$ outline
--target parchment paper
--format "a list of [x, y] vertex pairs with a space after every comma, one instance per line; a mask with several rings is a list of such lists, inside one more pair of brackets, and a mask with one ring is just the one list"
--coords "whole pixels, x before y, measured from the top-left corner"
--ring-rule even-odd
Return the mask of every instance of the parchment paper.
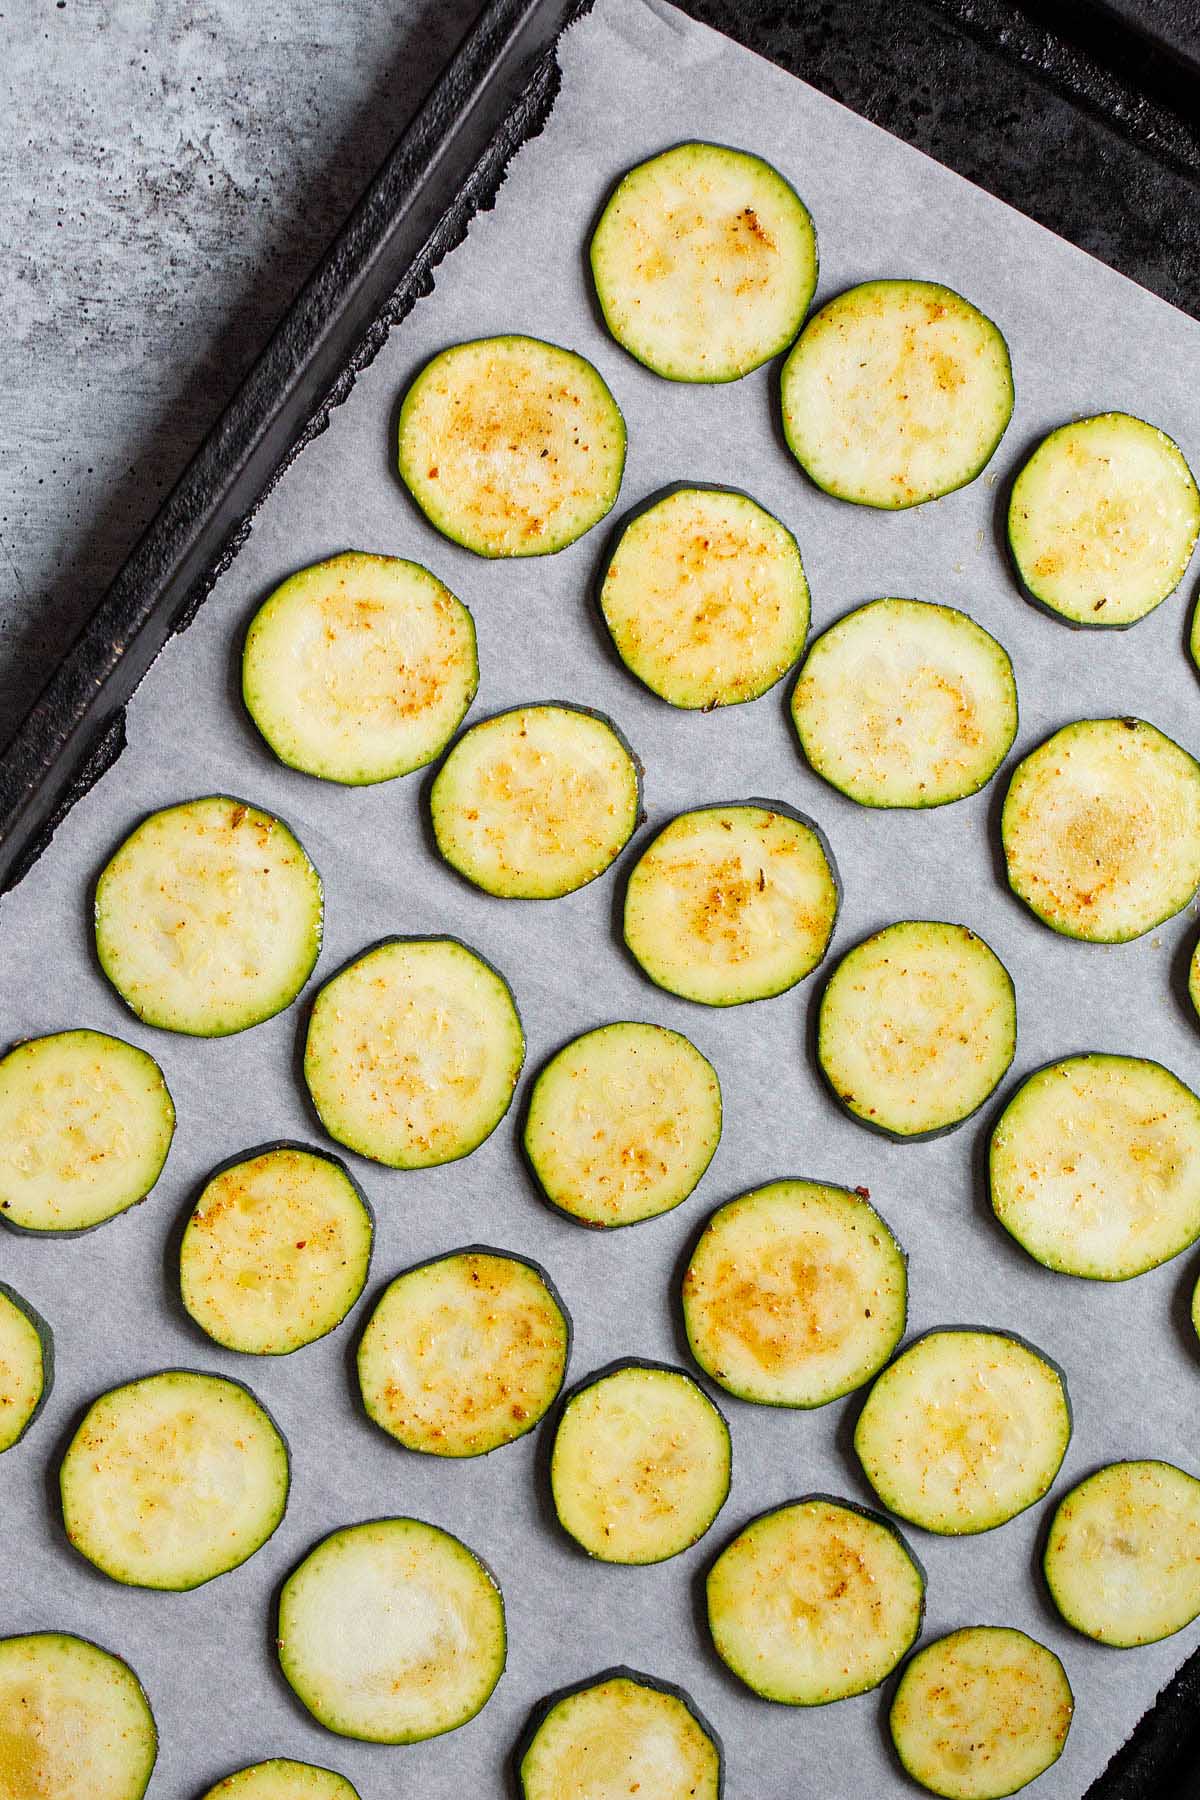
[[[962, 1542], [907, 1532], [928, 1573], [928, 1635], [975, 1621], [1022, 1626], [1063, 1656], [1078, 1703], [1064, 1758], [1032, 1790], [1039, 1798], [1080, 1796], [1188, 1652], [1200, 1626], [1144, 1651], [1106, 1652], [1060, 1627], [1035, 1574], [1036, 1543], [1054, 1497], [1102, 1460], [1162, 1455], [1196, 1471], [1200, 1358], [1185, 1319], [1194, 1254], [1120, 1287], [1045, 1273], [993, 1224], [980, 1174], [990, 1111], [937, 1142], [895, 1146], [841, 1115], [824, 1092], [806, 1044], [820, 977], [777, 999], [724, 1012], [677, 1001], [644, 981], [613, 931], [621, 876], [649, 831], [692, 804], [759, 793], [811, 812], [831, 837], [846, 891], [832, 955], [897, 917], [961, 919], [986, 936], [1016, 977], [1021, 1041], [1004, 1093], [1043, 1061], [1086, 1047], [1157, 1057], [1196, 1084], [1200, 1035], [1180, 996], [1181, 960], [1195, 933], [1195, 908], [1139, 942], [1111, 950], [1056, 938], [1007, 894], [997, 869], [997, 811], [1005, 776], [976, 798], [925, 814], [862, 811], [826, 787], [802, 763], [786, 718], [787, 684], [756, 703], [706, 716], [675, 712], [642, 689], [609, 655], [590, 593], [604, 528], [555, 558], [488, 564], [442, 540], [417, 514], [392, 473], [397, 396], [430, 353], [465, 336], [523, 329], [578, 348], [597, 364], [625, 409], [631, 445], [620, 510], [671, 480], [694, 479], [743, 486], [797, 532], [812, 586], [815, 630], [871, 596], [910, 595], [962, 605], [1009, 647], [1021, 689], [1020, 753], [1075, 716], [1134, 712], [1200, 750], [1200, 689], [1182, 648], [1186, 589], [1127, 634], [1076, 634], [1020, 599], [999, 550], [1001, 484], [1041, 433], [1075, 413], [1126, 407], [1162, 425], [1200, 462], [1200, 327], [835, 103], [661, 4], [603, 0], [562, 42], [563, 87], [546, 130], [517, 157], [497, 201], [262, 510], [249, 542], [185, 635], [167, 648], [129, 710], [129, 746], [0, 913], [0, 1018], [5, 1039], [87, 1023], [145, 1045], [163, 1064], [180, 1120], [165, 1174], [147, 1203], [90, 1235], [56, 1242], [0, 1235], [0, 1272], [42, 1310], [57, 1334], [58, 1382], [46, 1415], [0, 1466], [0, 1633], [51, 1627], [83, 1633], [124, 1654], [145, 1681], [161, 1732], [154, 1800], [188, 1800], [241, 1763], [285, 1753], [341, 1769], [368, 1800], [490, 1800], [508, 1792], [507, 1758], [531, 1705], [550, 1690], [622, 1660], [686, 1685], [724, 1736], [730, 1800], [857, 1800], [912, 1791], [889, 1756], [880, 1693], [808, 1712], [763, 1703], [726, 1675], [703, 1636], [699, 1580], [715, 1549], [755, 1512], [811, 1489], [870, 1499], [848, 1446], [854, 1399], [806, 1415], [721, 1400], [734, 1431], [734, 1487], [713, 1533], [690, 1553], [650, 1570], [590, 1565], [552, 1525], [534, 1437], [475, 1462], [449, 1464], [405, 1453], [366, 1421], [351, 1390], [350, 1347], [372, 1296], [404, 1265], [474, 1240], [538, 1257], [563, 1291], [576, 1326], [571, 1379], [623, 1353], [683, 1361], [670, 1304], [680, 1255], [710, 1208], [740, 1190], [789, 1172], [867, 1188], [911, 1253], [911, 1330], [962, 1320], [1018, 1330], [1066, 1367], [1076, 1431], [1052, 1499], [993, 1533]], [[616, 1017], [651, 1019], [683, 1029], [716, 1063], [727, 1107], [724, 1139], [698, 1191], [679, 1212], [611, 1236], [584, 1231], [541, 1205], [517, 1153], [518, 1105], [476, 1155], [444, 1169], [400, 1174], [348, 1157], [379, 1217], [369, 1296], [338, 1334], [287, 1359], [238, 1357], [207, 1342], [179, 1309], [167, 1242], [205, 1173], [221, 1159], [277, 1136], [324, 1141], [303, 1100], [295, 1056], [306, 1003], [245, 1035], [208, 1043], [143, 1029], [109, 989], [90, 957], [88, 882], [145, 810], [218, 789], [275, 809], [295, 826], [327, 884], [327, 941], [312, 985], [387, 932], [455, 932], [510, 977], [529, 1037], [527, 1077], [569, 1036]], [[894, 517], [834, 502], [808, 486], [777, 438], [771, 371], [711, 390], [659, 381], [608, 340], [592, 313], [582, 250], [609, 184], [632, 162], [692, 134], [757, 149], [789, 175], [814, 212], [822, 249], [820, 299], [872, 274], [919, 274], [959, 287], [1003, 327], [1014, 355], [1017, 411], [989, 475], [942, 501]], [[277, 765], [241, 714], [235, 678], [241, 629], [266, 592], [290, 570], [348, 546], [414, 557], [438, 572], [475, 612], [483, 673], [474, 717], [525, 699], [568, 698], [611, 712], [645, 761], [649, 825], [614, 873], [549, 904], [491, 900], [451, 876], [425, 837], [421, 777], [357, 791], [316, 782]], [[504, 1588], [510, 1632], [509, 1667], [485, 1712], [454, 1736], [409, 1748], [371, 1747], [326, 1734], [289, 1694], [271, 1657], [274, 1594], [281, 1578], [327, 1529], [393, 1511], [445, 1523], [487, 1558]], [[150, 1594], [108, 1582], [65, 1544], [55, 1502], [56, 1460], [83, 1404], [117, 1381], [183, 1363], [246, 1380], [281, 1422], [294, 1454], [292, 1502], [276, 1537], [242, 1568], [189, 1595]]]

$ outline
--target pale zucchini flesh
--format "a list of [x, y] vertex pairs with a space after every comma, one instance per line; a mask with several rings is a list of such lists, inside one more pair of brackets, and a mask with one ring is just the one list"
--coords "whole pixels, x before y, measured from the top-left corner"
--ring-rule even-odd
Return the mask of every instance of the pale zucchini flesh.
[[908, 599], [885, 598], [856, 609], [828, 628], [810, 649], [792, 697], [792, 716], [804, 754], [815, 772], [851, 799], [865, 806], [916, 808], [939, 806], [972, 795], [989, 782], [1012, 746], [1018, 725], [1017, 690], [1009, 655], [993, 636], [956, 608]]
[[828, 845], [816, 826], [780, 803], [751, 801], [706, 807], [679, 815], [660, 831], [642, 855], [629, 878], [624, 907], [624, 936], [627, 947], [652, 981], [678, 996], [710, 1005], [728, 1006], [771, 997], [795, 985], [821, 962], [832, 934], [839, 903], [839, 882]]
[[281, 1588], [278, 1618], [278, 1652], [283, 1673], [301, 1701], [324, 1728], [343, 1736], [379, 1743], [411, 1743], [452, 1731], [474, 1717], [488, 1700], [503, 1670], [506, 1656], [505, 1612], [500, 1590], [489, 1571], [465, 1544], [441, 1528], [413, 1518], [385, 1518], [347, 1527], [329, 1535], [305, 1558]]
[[49, 1395], [53, 1377], [53, 1344], [50, 1329], [37, 1311], [7, 1284], [0, 1282], [0, 1454], [16, 1445], [34, 1421]]
[[640, 807], [640, 782], [637, 761], [610, 720], [584, 709], [549, 703], [505, 711], [468, 729], [453, 747], [434, 780], [430, 796], [432, 826], [440, 854], [468, 880], [486, 892], [503, 898], [548, 899], [568, 894], [604, 873], [633, 833]]
[[1071, 1421], [1065, 1382], [1060, 1371], [1039, 1352], [1009, 1334], [980, 1329], [941, 1328], [918, 1338], [876, 1379], [857, 1421], [853, 1443], [863, 1470], [885, 1507], [902, 1518], [941, 1535], [972, 1534], [998, 1526], [1041, 1499], [1055, 1478], [1070, 1439]]
[[715, 1733], [683, 1690], [623, 1667], [605, 1673], [541, 1704], [525, 1735], [517, 1762], [522, 1800], [629, 1800], [630, 1795], [646, 1795], [651, 1800], [721, 1800], [723, 1789], [723, 1756]]
[[523, 1133], [524, 1149], [543, 1192], [552, 1205], [590, 1227], [620, 1227], [655, 1217], [681, 1204], [693, 1191], [708, 1166], [719, 1142], [722, 1124], [721, 1092], [716, 1070], [683, 1034], [655, 1024], [621, 1021], [584, 1033], [559, 1051], [540, 1073], [532, 1091]]
[[1188, 994], [1193, 1008], [1197, 1016], [1200, 1017], [1200, 941], [1193, 950], [1189, 963], [1188, 972]]
[[672, 380], [710, 383], [737, 380], [788, 346], [800, 328], [817, 283], [817, 245], [812, 219], [799, 196], [779, 172], [756, 155], [710, 143], [685, 142], [636, 166], [622, 178], [601, 215], [591, 242], [590, 257], [597, 295], [609, 331], [628, 352], [656, 373]]
[[247, 634], [242, 659], [242, 693], [248, 712], [267, 743], [283, 763], [317, 777], [347, 784], [368, 784], [399, 777], [431, 762], [454, 735], [479, 685], [476, 642], [471, 614], [440, 580], [420, 565], [398, 558], [349, 552], [305, 568], [282, 583], [256, 613]]
[[627, 441], [623, 416], [610, 390], [593, 365], [575, 352], [530, 337], [511, 335], [460, 343], [436, 355], [413, 381], [402, 404], [399, 425], [399, 472], [416, 503], [437, 531], [485, 558], [554, 554], [575, 541], [607, 514], [618, 497]]
[[1103, 943], [1125, 942], [1146, 933], [1187, 906], [1200, 886], [1200, 767], [1190, 754], [1150, 724], [1135, 718], [1084, 719], [1061, 728], [1024, 758], [1015, 770], [1003, 807], [1001, 830], [1009, 883], [1016, 894], [1051, 928], [1063, 935]]
[[1013, 388], [1008, 348], [996, 325], [963, 297], [945, 286], [921, 280], [875, 280], [853, 287], [826, 304], [809, 321], [782, 368], [781, 389], [784, 432], [792, 452], [815, 484], [839, 499], [879, 508], [899, 510], [934, 499], [971, 482], [989, 462], [1012, 416]]
[[142, 1800], [157, 1757], [157, 1732], [148, 1700], [134, 1672], [123, 1660], [87, 1640], [66, 1633], [40, 1632], [0, 1638], [0, 1793], [12, 1800]]
[[253, 1765], [235, 1772], [217, 1783], [206, 1794], [202, 1800], [360, 1800], [356, 1789], [345, 1777], [326, 1768], [279, 1757]]
[[220, 1036], [244, 1030], [280, 1012], [294, 1001], [315, 965], [322, 942], [323, 902], [320, 878], [299, 841], [281, 821], [268, 812], [227, 796], [210, 796], [154, 812], [126, 838], [100, 875], [95, 894], [95, 941], [101, 967], [121, 997], [144, 1023], [191, 1035]]
[[691, 1352], [707, 1375], [739, 1398], [760, 1404], [806, 1408], [823, 1405], [853, 1390], [879, 1371], [904, 1333], [907, 1299], [905, 1256], [885, 1222], [861, 1194], [805, 1180], [782, 1180], [747, 1193], [723, 1205], [712, 1216], [694, 1249], [681, 1284], [684, 1321]]
[[1051, 1596], [1066, 1622], [1086, 1637], [1117, 1648], [1139, 1647], [1174, 1634], [1200, 1615], [1200, 1480], [1172, 1465], [1155, 1459], [1110, 1463], [1084, 1479], [1063, 1498], [1053, 1516], [1043, 1555], [1043, 1568]]
[[939, 921], [907, 921], [891, 925], [858, 945], [844, 957], [827, 984], [819, 1010], [817, 1053], [822, 1071], [838, 1099], [860, 1122], [902, 1140], [923, 1137], [953, 1128], [983, 1105], [1010, 1065], [1016, 1048], [1016, 998], [1009, 973], [985, 941], [965, 926]]

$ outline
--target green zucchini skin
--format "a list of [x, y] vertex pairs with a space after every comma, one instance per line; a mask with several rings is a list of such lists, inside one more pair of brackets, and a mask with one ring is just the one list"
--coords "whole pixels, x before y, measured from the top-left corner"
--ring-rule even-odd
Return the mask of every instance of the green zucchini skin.
[[6, 1634], [0, 1638], [0, 1657], [7, 1646], [35, 1640], [81, 1647], [114, 1665], [122, 1679], [128, 1678], [134, 1700], [143, 1715], [142, 1722], [146, 1739], [143, 1766], [136, 1773], [133, 1783], [122, 1796], [120, 1800], [138, 1800], [146, 1791], [158, 1759], [159, 1743], [157, 1724], [148, 1696], [135, 1670], [121, 1655], [82, 1635], [65, 1631], [43, 1630], [23, 1633]]
[[524, 1794], [521, 1769], [524, 1760], [547, 1717], [562, 1702], [609, 1681], [628, 1681], [668, 1696], [683, 1705], [714, 1746], [718, 1759], [717, 1800], [725, 1800], [726, 1759], [723, 1742], [719, 1734], [687, 1690], [679, 1685], [623, 1664], [610, 1667], [551, 1692], [535, 1704], [513, 1750], [510, 1764], [511, 1772], [520, 1792]]
[[33, 1305], [6, 1282], [0, 1280], [0, 1296], [6, 1299], [23, 1314], [36, 1333], [40, 1349], [42, 1385], [38, 1400], [16, 1436], [4, 1449], [13, 1449], [19, 1444], [37, 1420], [49, 1400], [54, 1381], [55, 1363], [53, 1332], [49, 1324]]

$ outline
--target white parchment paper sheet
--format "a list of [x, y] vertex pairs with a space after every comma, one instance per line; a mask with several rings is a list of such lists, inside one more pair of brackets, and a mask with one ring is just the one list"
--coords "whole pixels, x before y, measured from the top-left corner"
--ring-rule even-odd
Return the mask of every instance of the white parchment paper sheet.
[[[824, 1092], [805, 1043], [820, 978], [774, 1000], [724, 1012], [679, 1002], [645, 983], [613, 932], [622, 869], [551, 904], [493, 901], [440, 865], [424, 833], [421, 777], [358, 791], [317, 783], [276, 764], [242, 716], [235, 683], [240, 632], [263, 595], [290, 570], [347, 546], [414, 557], [441, 574], [475, 612], [483, 673], [474, 717], [525, 699], [568, 698], [609, 711], [644, 759], [650, 827], [699, 802], [766, 794], [809, 810], [831, 837], [846, 890], [834, 951], [905, 915], [963, 920], [985, 935], [1015, 974], [1021, 1042], [1005, 1091], [1043, 1061], [1087, 1046], [1156, 1057], [1196, 1083], [1200, 1038], [1179, 997], [1180, 960], [1195, 931], [1194, 909], [1138, 943], [1108, 950], [1055, 937], [1008, 895], [996, 870], [999, 781], [979, 797], [926, 815], [862, 811], [822, 785], [801, 762], [786, 716], [786, 685], [757, 703], [704, 716], [673, 711], [640, 688], [607, 651], [590, 590], [605, 530], [551, 559], [487, 564], [442, 540], [419, 517], [392, 474], [397, 396], [430, 353], [462, 337], [522, 329], [578, 348], [597, 363], [627, 414], [630, 451], [620, 510], [671, 480], [696, 479], [743, 486], [796, 531], [811, 579], [816, 630], [864, 599], [898, 593], [962, 605], [1006, 643], [1017, 667], [1023, 752], [1058, 724], [1085, 714], [1138, 713], [1200, 750], [1200, 688], [1184, 653], [1182, 596], [1124, 635], [1075, 634], [1020, 599], [998, 548], [1002, 482], [1041, 433], [1075, 413], [1126, 407], [1162, 425], [1200, 462], [1200, 327], [820, 94], [663, 5], [605, 0], [562, 43], [563, 89], [546, 130], [517, 157], [496, 203], [263, 508], [248, 544], [185, 635], [167, 648], [129, 711], [129, 747], [0, 912], [0, 1018], [5, 1039], [86, 1023], [142, 1043], [160, 1059], [178, 1106], [179, 1131], [163, 1177], [148, 1203], [88, 1236], [56, 1242], [0, 1236], [0, 1270], [56, 1329], [59, 1379], [47, 1414], [0, 1466], [0, 1632], [52, 1627], [84, 1633], [126, 1655], [145, 1681], [161, 1730], [155, 1800], [186, 1800], [241, 1763], [284, 1753], [338, 1767], [368, 1800], [491, 1800], [508, 1792], [507, 1758], [531, 1705], [557, 1686], [623, 1660], [687, 1685], [725, 1738], [730, 1800], [853, 1800], [911, 1792], [888, 1754], [880, 1694], [804, 1713], [760, 1702], [727, 1676], [706, 1643], [698, 1607], [701, 1576], [716, 1547], [758, 1510], [813, 1489], [869, 1499], [848, 1445], [855, 1400], [796, 1415], [724, 1400], [734, 1437], [734, 1491], [708, 1541], [650, 1570], [592, 1566], [553, 1528], [531, 1438], [478, 1462], [446, 1464], [405, 1453], [366, 1421], [353, 1397], [349, 1354], [366, 1302], [336, 1336], [284, 1360], [241, 1358], [204, 1340], [179, 1309], [167, 1240], [205, 1173], [223, 1157], [280, 1136], [320, 1142], [295, 1066], [305, 1003], [248, 1034], [207, 1044], [141, 1028], [108, 988], [90, 958], [89, 881], [145, 810], [211, 790], [231, 791], [279, 812], [297, 828], [327, 884], [327, 936], [315, 983], [384, 933], [455, 932], [510, 977], [528, 1032], [530, 1073], [570, 1035], [619, 1016], [683, 1029], [715, 1061], [725, 1091], [725, 1138], [698, 1192], [680, 1212], [612, 1236], [585, 1232], [539, 1203], [517, 1152], [518, 1108], [467, 1162], [407, 1175], [349, 1158], [379, 1216], [370, 1294], [406, 1264], [477, 1239], [529, 1253], [549, 1267], [575, 1319], [572, 1379], [622, 1353], [682, 1360], [670, 1302], [681, 1252], [710, 1208], [739, 1190], [788, 1172], [866, 1186], [911, 1253], [911, 1330], [963, 1320], [1019, 1330], [1063, 1364], [1076, 1430], [1055, 1494], [1104, 1459], [1156, 1454], [1199, 1469], [1200, 1358], [1184, 1317], [1194, 1256], [1117, 1288], [1044, 1273], [992, 1223], [980, 1174], [990, 1112], [934, 1143], [894, 1146], [841, 1115]], [[821, 239], [821, 298], [873, 274], [920, 274], [958, 287], [1001, 324], [1014, 353], [1017, 411], [989, 475], [940, 502], [893, 517], [837, 503], [806, 484], [773, 423], [773, 372], [710, 389], [661, 382], [625, 356], [597, 325], [584, 272], [587, 230], [611, 182], [631, 163], [689, 135], [746, 145], [778, 164], [811, 206]], [[407, 1749], [363, 1745], [325, 1734], [291, 1697], [272, 1660], [273, 1600], [278, 1581], [327, 1529], [393, 1511], [443, 1522], [490, 1560], [507, 1598], [510, 1665], [486, 1711], [455, 1736]], [[55, 1507], [55, 1461], [81, 1405], [115, 1382], [178, 1363], [237, 1375], [270, 1406], [292, 1444], [294, 1483], [288, 1515], [270, 1544], [239, 1570], [190, 1595], [149, 1594], [110, 1583], [68, 1549]], [[1039, 1585], [1034, 1554], [1050, 1502], [973, 1542], [908, 1533], [928, 1572], [928, 1633], [982, 1620], [1022, 1626], [1060, 1652], [1078, 1697], [1065, 1757], [1034, 1788], [1040, 1800], [1080, 1796], [1199, 1637], [1200, 1627], [1141, 1652], [1105, 1652], [1060, 1627]]]

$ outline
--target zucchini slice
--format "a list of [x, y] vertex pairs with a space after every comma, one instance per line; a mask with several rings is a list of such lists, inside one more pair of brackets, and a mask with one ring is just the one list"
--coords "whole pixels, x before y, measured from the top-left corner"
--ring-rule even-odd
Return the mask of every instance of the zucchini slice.
[[905, 1331], [908, 1279], [904, 1254], [885, 1222], [861, 1194], [807, 1180], [780, 1180], [742, 1195], [717, 1208], [696, 1244], [682, 1282], [683, 1314], [690, 1350], [703, 1371], [742, 1400], [768, 1405], [808, 1408], [824, 1405], [861, 1386], [886, 1362]]
[[742, 1529], [711, 1566], [706, 1583], [707, 1616], [714, 1646], [731, 1671], [762, 1698], [794, 1706], [822, 1705], [866, 1692], [886, 1679], [917, 1638], [923, 1617], [925, 1581], [921, 1568], [901, 1536], [887, 1521], [851, 1503], [815, 1494], [761, 1514]]
[[805, 756], [816, 773], [852, 800], [870, 807], [917, 808], [940, 806], [972, 795], [989, 782], [1011, 748], [1018, 725], [1017, 693], [1011, 660], [995, 638], [957, 608], [907, 599], [885, 598], [856, 609], [827, 629], [811, 648], [792, 696], [792, 717]]
[[1200, 766], [1186, 751], [1152, 725], [1135, 718], [1084, 719], [1061, 728], [1018, 763], [1003, 806], [1001, 829], [1009, 886], [1043, 922], [1062, 935], [1103, 943], [1125, 942], [1143, 935], [1187, 906], [1200, 886]]
[[0, 1638], [0, 1775], [5, 1795], [18, 1800], [142, 1800], [157, 1757], [157, 1732], [149, 1703], [135, 1673], [120, 1657], [72, 1634], [47, 1631]]
[[0, 1282], [0, 1453], [12, 1448], [24, 1436], [48, 1398], [53, 1379], [53, 1342], [50, 1328], [38, 1312], [21, 1296], [4, 1282]]
[[99, 1031], [78, 1028], [24, 1041], [0, 1058], [0, 1220], [18, 1230], [34, 1233], [69, 1234], [90, 1230], [145, 1198], [158, 1179], [173, 1138], [176, 1113], [160, 1067], [146, 1051]]
[[68, 1447], [59, 1472], [65, 1530], [74, 1547], [106, 1575], [126, 1585], [173, 1591], [191, 1590], [239, 1566], [268, 1540], [284, 1516], [289, 1489], [289, 1462], [285, 1442], [263, 1405], [240, 1383], [210, 1374], [174, 1369], [117, 1386], [93, 1402]]
[[449, 1162], [470, 1154], [488, 1137], [508, 1109], [524, 1057], [524, 1034], [508, 984], [479, 954], [453, 938], [392, 938], [362, 954], [322, 987], [312, 1008], [304, 1055], [304, 1076], [314, 1105], [329, 1135], [359, 1154], [392, 1167], [420, 1168]]
[[1188, 992], [1191, 1003], [1198, 1017], [1200, 1017], [1200, 940], [1194, 948], [1189, 962], [1188, 975]]
[[798, 546], [790, 531], [746, 494], [713, 487], [679, 486], [637, 513], [624, 527], [608, 563], [599, 591], [600, 604], [613, 644], [626, 667], [654, 693], [676, 707], [703, 711], [753, 700], [775, 685], [800, 657], [809, 625], [809, 592]]
[[1161, 1064], [1133, 1057], [1091, 1053], [1063, 1059], [1034, 1073], [1017, 1089], [993, 1131], [989, 1155], [990, 1198], [998, 1221], [1043, 1266], [1070, 1275], [1114, 1282], [1137, 1276], [1180, 1253], [1200, 1236], [1200, 1097]]
[[370, 1742], [411, 1743], [452, 1731], [472, 1719], [487, 1702], [504, 1668], [506, 1652], [505, 1610], [499, 1586], [479, 1558], [452, 1534], [415, 1518], [377, 1519], [332, 1532], [310, 1552], [282, 1586], [278, 1616], [278, 1653], [285, 1678], [316, 1720], [333, 1733]]
[[394, 1278], [378, 1300], [357, 1347], [357, 1374], [364, 1407], [373, 1421], [410, 1450], [454, 1458], [479, 1456], [518, 1439], [536, 1426], [556, 1398], [564, 1381], [570, 1343], [570, 1324], [561, 1300], [545, 1272], [527, 1259], [483, 1246], [473, 1246], [423, 1262]]
[[1109, 1646], [1128, 1648], [1152, 1643], [1178, 1632], [1200, 1615], [1200, 1480], [1167, 1462], [1138, 1459], [1107, 1464], [1075, 1486], [1061, 1500], [1052, 1519], [1042, 1559], [1050, 1595], [1066, 1622], [1083, 1635]]
[[369, 1270], [373, 1236], [372, 1215], [350, 1175], [337, 1159], [297, 1144], [280, 1144], [232, 1160], [211, 1175], [185, 1228], [180, 1250], [180, 1285], [184, 1308], [207, 1335], [228, 1349], [258, 1355], [285, 1355], [322, 1337], [339, 1325], [361, 1294]]
[[686, 1036], [656, 1024], [622, 1021], [588, 1031], [567, 1044], [542, 1070], [533, 1086], [523, 1132], [524, 1149], [543, 1193], [552, 1205], [586, 1225], [611, 1228], [641, 1222], [675, 1208], [691, 1194], [709, 1165], [723, 1129], [721, 1092], [716, 1070]]
[[427, 568], [399, 558], [349, 552], [305, 568], [284, 581], [259, 608], [247, 632], [242, 659], [242, 691], [247, 710], [264, 739], [283, 763], [317, 777], [346, 784], [370, 784], [402, 776], [433, 761], [453, 735], [477, 692], [478, 672], [475, 629], [468, 609]]
[[625, 423], [615, 398], [594, 366], [575, 352], [527, 336], [506, 335], [458, 344], [437, 354], [416, 377], [404, 398], [399, 417], [399, 475], [420, 509], [442, 534], [484, 558], [554, 554], [576, 541], [611, 510], [621, 485], [626, 449]]
[[1161, 430], [1127, 413], [1113, 412], [1071, 422], [1050, 433], [1026, 461], [1013, 484], [1007, 516], [1008, 542], [1022, 582], [1034, 600], [1075, 626], [1125, 628], [1153, 611], [1181, 582], [1200, 532], [1200, 493], [1178, 445]]
[[242, 1769], [219, 1781], [208, 1792], [202, 1800], [359, 1800], [357, 1789], [344, 1777], [326, 1768], [277, 1757]]
[[953, 1632], [921, 1648], [905, 1666], [888, 1714], [892, 1740], [903, 1767], [920, 1784], [945, 1800], [999, 1800], [1018, 1791], [1059, 1760], [1075, 1710], [1072, 1691], [1060, 1659], [1046, 1647], [1015, 1628], [975, 1626]]
[[469, 728], [451, 750], [433, 782], [430, 797], [432, 826], [439, 853], [464, 877], [485, 892], [502, 898], [549, 899], [571, 893], [604, 873], [627, 842], [637, 822], [640, 804], [639, 764], [611, 720], [585, 709], [549, 703], [511, 709]]
[[988, 464], [1009, 422], [1014, 402], [1009, 349], [996, 325], [967, 300], [949, 288], [921, 279], [867, 281], [837, 296], [812, 316], [782, 368], [781, 392], [784, 435], [794, 455], [816, 485], [837, 498], [878, 508], [899, 509], [927, 502], [971, 482]]
[[708, 1531], [729, 1494], [732, 1457], [730, 1431], [720, 1411], [686, 1372], [666, 1365], [628, 1360], [605, 1367], [573, 1390], [561, 1410], [555, 1433], [550, 1468], [553, 1503], [561, 1527], [593, 1558], [610, 1563], [643, 1565], [663, 1561], [689, 1548]]
[[619, 1666], [551, 1697], [537, 1707], [518, 1748], [517, 1765], [522, 1800], [628, 1800], [628, 1796], [645, 1794], [649, 1800], [721, 1800], [724, 1790], [722, 1749], [714, 1731], [685, 1690], [629, 1668]]
[[913, 1342], [875, 1381], [855, 1427], [854, 1447], [869, 1482], [890, 1512], [942, 1536], [972, 1534], [999, 1526], [1044, 1497], [1061, 1465], [1071, 1433], [1070, 1411], [1063, 1373], [1042, 1354], [1013, 1335], [984, 1329], [949, 1327], [928, 1332]]
[[300, 843], [277, 817], [239, 800], [217, 794], [151, 813], [124, 841], [100, 875], [95, 894], [95, 941], [101, 968], [122, 998], [144, 1023], [191, 1035], [212, 1037], [236, 1033], [268, 1019], [291, 1004], [312, 972], [322, 943], [323, 903], [321, 880]]
[[625, 943], [648, 977], [665, 990], [706, 1005], [729, 1006], [774, 996], [795, 985], [821, 962], [832, 934], [841, 895], [836, 870], [826, 838], [813, 822], [779, 802], [755, 801], [712, 805], [680, 814], [659, 832], [634, 866], [626, 891], [623, 924]]
[[953, 1128], [975, 1112], [995, 1089], [1015, 1055], [1017, 1022], [1014, 986], [1006, 969], [984, 940], [962, 924], [911, 919], [886, 927], [848, 952], [830, 978], [820, 1002], [817, 1049], [819, 1064], [835, 1096], [863, 1123], [900, 1140], [927, 1137]]

